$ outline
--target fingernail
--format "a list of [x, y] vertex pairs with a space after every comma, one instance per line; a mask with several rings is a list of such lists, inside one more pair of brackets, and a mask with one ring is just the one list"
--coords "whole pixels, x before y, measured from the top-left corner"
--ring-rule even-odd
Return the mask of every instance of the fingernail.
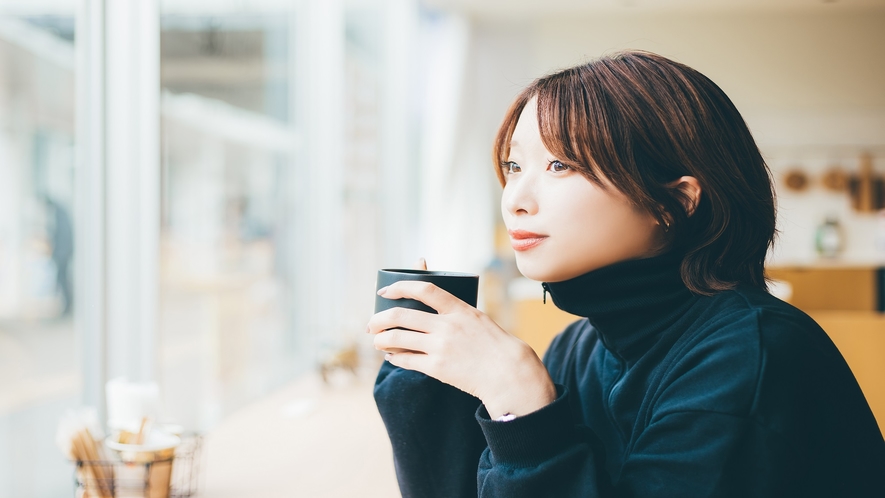
[[370, 327], [367, 326], [365, 332], [365, 333], [369, 334], [371, 330]]
[[391, 357], [392, 357], [392, 353], [386, 353], [384, 356], [384, 360], [389, 362]]
[[383, 296], [386, 292], [388, 288], [389, 287], [384, 287], [380, 289], [377, 292], [378, 295]]
[[419, 258], [419, 265], [421, 269], [427, 269], [427, 266], [425, 258], [421, 257], [423, 258]]

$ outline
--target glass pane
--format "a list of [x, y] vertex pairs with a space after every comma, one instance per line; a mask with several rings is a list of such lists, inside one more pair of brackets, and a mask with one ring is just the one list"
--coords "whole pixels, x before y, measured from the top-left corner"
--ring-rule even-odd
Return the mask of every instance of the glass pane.
[[75, 298], [73, 294], [74, 108], [74, 2], [53, 2], [53, 7], [35, 8], [22, 1], [18, 12], [14, 1], [0, 9], [0, 205], [0, 496], [21, 497], [58, 497], [73, 494], [72, 469], [55, 444], [55, 427], [65, 409], [80, 405], [81, 380], [72, 315]]
[[223, 416], [285, 382], [309, 365], [298, 357], [297, 337], [287, 316], [290, 296], [290, 264], [284, 242], [294, 220], [287, 206], [287, 187], [292, 169], [295, 134], [290, 124], [290, 36], [292, 13], [285, 10], [251, 13], [180, 15], [166, 10], [161, 17], [162, 149], [163, 180], [162, 203], [160, 372], [167, 418], [190, 428], [209, 428]]
[[[161, 46], [163, 175], [162, 208], [160, 365], [166, 417], [187, 427], [207, 429], [230, 412], [316, 366], [318, 362], [357, 341], [371, 349], [361, 332], [372, 311], [375, 271], [380, 267], [384, 244], [381, 216], [385, 103], [383, 97], [385, 67], [384, 6], [369, 2], [344, 10], [342, 71], [344, 98], [342, 122], [343, 178], [340, 209], [344, 236], [341, 266], [347, 269], [347, 282], [341, 282], [341, 315], [330, 318], [330, 333], [305, 329], [303, 304], [296, 299], [298, 265], [298, 244], [315, 244], [326, 250], [326, 240], [301, 241], [308, 216], [317, 216], [298, 209], [311, 194], [299, 172], [309, 168], [321, 171], [327, 164], [303, 165], [304, 150], [297, 148], [298, 92], [304, 84], [297, 47], [298, 12], [281, 7], [241, 7], [231, 12], [220, 9], [200, 15], [191, 10], [178, 14], [169, 3], [162, 12]], [[413, 150], [408, 135], [389, 141]], [[325, 47], [313, 47], [321, 56]]]

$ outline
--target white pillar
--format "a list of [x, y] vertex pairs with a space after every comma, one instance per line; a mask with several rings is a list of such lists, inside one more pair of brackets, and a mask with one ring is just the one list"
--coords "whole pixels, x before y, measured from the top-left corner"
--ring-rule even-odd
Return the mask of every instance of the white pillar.
[[75, 187], [75, 288], [74, 299], [75, 325], [80, 342], [84, 405], [96, 407], [102, 414], [105, 409], [104, 386], [107, 376], [106, 365], [105, 280], [105, 241], [104, 106], [104, 8], [101, 0], [79, 0], [76, 18], [76, 143]]
[[124, 375], [135, 381], [153, 380], [155, 375], [158, 283], [159, 221], [159, 19], [157, 0], [114, 0], [105, 2], [105, 79], [105, 126], [106, 216], [106, 229], [108, 378]]
[[345, 281], [342, 228], [344, 132], [345, 25], [343, 0], [303, 0], [293, 40], [297, 55], [291, 82], [299, 85], [293, 104], [298, 128], [304, 138], [302, 152], [296, 159], [289, 192], [294, 195], [295, 229], [290, 231], [290, 245], [296, 254], [292, 277], [296, 314], [293, 324], [298, 335], [305, 339], [298, 343], [314, 352], [322, 344], [335, 342], [341, 327], [338, 296]]
[[100, 406], [105, 380], [122, 375], [136, 381], [154, 380], [156, 359], [159, 231], [159, 21], [157, 0], [81, 0], [78, 18], [77, 42], [78, 60], [78, 143], [80, 148], [78, 167], [77, 249], [79, 257], [77, 322], [83, 341], [86, 402]]

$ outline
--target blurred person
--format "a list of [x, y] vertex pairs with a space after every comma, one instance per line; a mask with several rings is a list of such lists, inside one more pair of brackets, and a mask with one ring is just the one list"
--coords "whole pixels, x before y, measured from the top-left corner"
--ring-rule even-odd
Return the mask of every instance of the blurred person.
[[885, 440], [851, 370], [827, 335], [809, 316], [768, 294], [763, 265], [775, 233], [775, 201], [769, 171], [741, 115], [721, 89], [698, 71], [649, 52], [627, 51], [537, 79], [518, 96], [505, 117], [493, 147], [503, 191], [501, 209], [521, 273], [541, 284], [558, 308], [582, 317], [554, 339], [542, 361], [525, 343], [501, 329], [488, 316], [426, 282], [402, 281], [378, 291], [385, 299], [418, 298], [439, 314], [395, 308], [374, 315], [367, 326], [376, 348], [388, 352], [375, 384], [375, 398], [390, 437], [401, 494], [408, 497], [683, 497], [885, 496]]
[[56, 268], [56, 286], [61, 293], [62, 303], [62, 309], [59, 316], [68, 316], [72, 309], [73, 292], [70, 277], [70, 265], [73, 254], [73, 232], [71, 218], [67, 210], [60, 204], [47, 195], [43, 195], [43, 200], [47, 208], [50, 220], [49, 227], [49, 234], [51, 246], [51, 256]]

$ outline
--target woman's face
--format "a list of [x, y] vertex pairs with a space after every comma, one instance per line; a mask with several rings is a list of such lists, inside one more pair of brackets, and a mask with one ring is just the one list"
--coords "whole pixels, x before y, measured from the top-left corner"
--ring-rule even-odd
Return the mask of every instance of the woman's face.
[[503, 219], [508, 229], [520, 272], [530, 279], [548, 282], [562, 281], [623, 260], [645, 258], [656, 254], [663, 245], [662, 231], [654, 217], [634, 204], [623, 194], [609, 184], [605, 190], [579, 173], [561, 164], [543, 145], [538, 128], [536, 99], [532, 99], [522, 111], [511, 140], [509, 162], [503, 166], [506, 180], [501, 202]]

